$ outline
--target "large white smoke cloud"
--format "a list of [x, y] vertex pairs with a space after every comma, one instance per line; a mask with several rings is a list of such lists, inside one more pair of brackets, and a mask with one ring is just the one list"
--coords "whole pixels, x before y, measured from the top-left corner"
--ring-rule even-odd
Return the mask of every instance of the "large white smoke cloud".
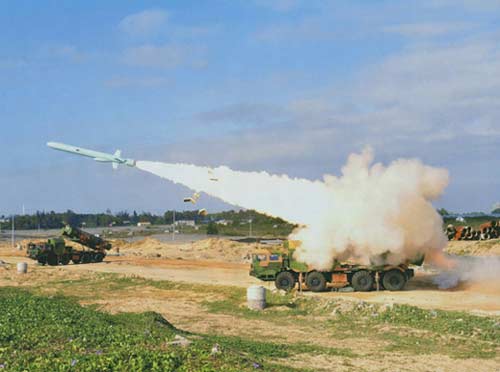
[[440, 252], [446, 244], [446, 238], [442, 230], [442, 221], [431, 202], [439, 197], [448, 183], [448, 172], [444, 169], [427, 166], [415, 159], [399, 159], [386, 166], [379, 163], [373, 164], [373, 151], [368, 148], [359, 154], [352, 154], [343, 168], [341, 176], [325, 175], [322, 181], [313, 181], [281, 175], [272, 175], [265, 172], [239, 172], [225, 167], [211, 168], [185, 164], [176, 164], [142, 161], [137, 162], [137, 167], [200, 192], [204, 192], [231, 204], [279, 217], [302, 226], [290, 236], [303, 243], [296, 253], [297, 258], [318, 269], [326, 269], [330, 267], [334, 259], [354, 259], [365, 264], [378, 255], [390, 252], [386, 258], [391, 263], [397, 264], [404, 260], [413, 258], [420, 253]]

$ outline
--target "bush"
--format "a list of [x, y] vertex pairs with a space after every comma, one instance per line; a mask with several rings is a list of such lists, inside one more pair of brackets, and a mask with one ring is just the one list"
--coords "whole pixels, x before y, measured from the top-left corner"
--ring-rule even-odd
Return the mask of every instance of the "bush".
[[213, 222], [210, 222], [207, 227], [207, 234], [210, 235], [218, 235], [219, 233], [217, 225]]

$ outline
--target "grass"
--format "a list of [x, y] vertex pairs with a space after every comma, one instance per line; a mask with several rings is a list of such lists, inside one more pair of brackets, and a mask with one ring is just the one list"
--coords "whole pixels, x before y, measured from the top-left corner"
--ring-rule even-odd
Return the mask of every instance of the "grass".
[[[177, 329], [160, 315], [152, 312], [140, 313], [125, 313], [114, 315], [101, 312], [91, 307], [82, 307], [73, 300], [62, 296], [47, 297], [35, 295], [24, 290], [9, 288], [0, 288], [0, 368], [11, 371], [68, 371], [72, 370], [87, 371], [240, 371], [253, 370], [267, 364], [270, 370], [294, 370], [265, 362], [265, 358], [289, 355], [284, 346], [270, 343], [258, 343], [236, 338], [222, 337], [195, 337]], [[192, 344], [185, 348], [168, 344], [177, 333], [192, 339]], [[222, 347], [221, 352], [214, 355], [210, 352], [214, 342], [219, 342]]]
[[286, 358], [298, 354], [316, 354], [348, 357], [352, 358], [358, 356], [348, 348], [333, 348], [303, 343], [296, 343], [292, 344], [265, 342], [246, 339], [235, 336], [211, 336], [210, 339], [230, 349], [247, 352], [253, 355], [260, 355], [275, 358]]
[[[242, 363], [242, 371], [254, 362], [268, 366], [267, 370], [278, 370], [285, 368], [273, 363], [278, 359], [299, 355], [307, 356], [322, 355], [341, 357], [346, 364], [349, 359], [362, 357], [383, 358], [383, 353], [446, 355], [453, 358], [495, 358], [500, 344], [500, 318], [477, 316], [465, 312], [429, 310], [407, 305], [397, 305], [386, 307], [363, 302], [303, 296], [292, 293], [284, 295], [268, 291], [267, 298], [268, 308], [263, 311], [249, 310], [245, 305], [245, 288], [149, 280], [137, 277], [126, 277], [116, 274], [88, 274], [89, 278], [48, 280], [29, 289], [39, 295], [49, 292], [65, 296], [55, 296], [51, 300], [88, 303], [112, 295], [117, 297], [149, 288], [160, 290], [168, 297], [168, 291], [185, 292], [185, 298], [196, 300], [206, 313], [227, 315], [247, 320], [257, 320], [277, 329], [274, 336], [269, 336], [263, 341], [261, 331], [248, 329], [238, 337], [225, 335], [223, 331], [213, 330], [210, 335], [202, 335], [190, 352], [172, 355], [170, 363], [180, 363], [181, 370], [195, 365], [195, 359], [207, 364], [208, 368], [214, 368], [212, 361], [206, 355], [214, 343], [218, 343], [231, 359], [231, 363]], [[153, 344], [142, 338], [137, 342], [145, 348], [146, 355], [141, 357], [148, 363], [153, 363], [159, 350], [163, 353], [171, 349], [160, 347], [175, 334], [186, 334], [165, 324], [157, 329], [154, 325], [161, 321], [155, 313], [110, 315], [98, 312], [106, 330], [106, 324], [116, 324], [115, 329], [123, 327], [121, 333], [130, 333], [133, 341], [139, 332], [152, 331]], [[326, 346], [320, 339], [310, 344], [295, 338], [292, 342], [287, 336], [287, 328], [298, 330], [308, 335], [322, 334], [323, 339], [364, 343], [368, 339], [378, 343], [377, 352], [355, 348]], [[33, 323], [30, 316], [20, 315], [31, 328], [17, 328], [16, 333], [29, 333], [33, 327], [51, 330], [50, 334], [59, 335], [41, 323]], [[88, 355], [95, 349], [77, 348], [74, 352], [84, 352], [83, 361], [96, 362]], [[9, 313], [0, 302], [0, 328], [4, 327], [3, 314]], [[112, 360], [117, 363], [124, 354], [113, 354]], [[56, 359], [61, 355], [49, 350]], [[86, 307], [88, 311], [96, 312], [96, 308]], [[58, 349], [68, 352], [60, 343]], [[216, 368], [227, 368], [222, 363]], [[0, 348], [4, 348], [0, 338]], [[193, 350], [199, 350], [200, 356]]]
[[464, 312], [435, 310], [427, 310], [412, 306], [406, 305], [395, 305], [391, 311], [387, 311], [381, 314], [377, 321], [397, 325], [401, 325], [417, 329], [427, 330], [439, 334], [446, 334], [478, 339], [484, 341], [500, 342], [500, 328], [496, 319], [472, 315]]

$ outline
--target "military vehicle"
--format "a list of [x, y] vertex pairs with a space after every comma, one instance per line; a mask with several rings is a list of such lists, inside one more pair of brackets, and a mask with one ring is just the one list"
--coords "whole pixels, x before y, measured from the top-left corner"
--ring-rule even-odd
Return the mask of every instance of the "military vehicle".
[[[76, 264], [83, 263], [98, 262], [102, 262], [106, 255], [106, 251], [111, 249], [111, 244], [107, 241], [97, 236], [84, 231], [78, 228], [67, 225], [62, 229], [61, 237], [53, 238], [48, 239], [46, 243], [29, 243], [27, 247], [27, 255], [32, 259], [36, 260], [41, 264], [46, 264], [54, 266], [59, 264], [66, 265], [71, 261]], [[64, 236], [71, 241], [77, 243], [89, 249], [77, 249], [67, 245]]]
[[370, 291], [374, 289], [385, 289], [393, 291], [402, 290], [406, 284], [414, 275], [414, 270], [408, 267], [410, 263], [419, 265], [423, 264], [423, 255], [414, 261], [397, 265], [363, 265], [347, 263], [334, 262], [331, 269], [323, 271], [316, 270], [302, 262], [296, 261], [293, 257], [294, 249], [289, 247], [288, 241], [282, 247], [271, 249], [261, 249], [254, 252], [252, 256], [250, 275], [264, 281], [274, 281], [276, 288], [288, 291], [292, 289], [298, 284], [300, 288], [306, 288], [314, 292], [320, 292], [325, 290], [329, 287], [340, 288], [350, 286], [356, 291]]

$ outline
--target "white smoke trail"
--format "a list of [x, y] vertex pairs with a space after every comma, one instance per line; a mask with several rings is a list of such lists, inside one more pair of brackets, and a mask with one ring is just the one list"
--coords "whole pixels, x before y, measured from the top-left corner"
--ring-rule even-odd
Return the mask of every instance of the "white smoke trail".
[[[176, 164], [142, 161], [137, 161], [137, 167], [195, 190], [204, 192], [231, 204], [279, 217], [302, 226], [290, 237], [301, 241], [302, 245], [296, 252], [297, 258], [319, 269], [329, 268], [335, 258], [340, 259], [354, 258], [366, 264], [373, 257], [389, 252], [388, 262], [396, 264], [407, 258], [413, 258], [419, 253], [439, 251], [446, 245], [446, 238], [442, 230], [442, 220], [430, 202], [439, 197], [448, 183], [448, 174], [447, 170], [426, 166], [416, 159], [399, 159], [386, 167], [379, 163], [372, 165], [374, 152], [368, 147], [360, 154], [352, 154], [342, 170], [342, 176], [325, 175], [323, 181], [313, 181], [285, 176], [271, 175], [265, 172], [239, 172], [225, 167], [211, 168], [185, 164]], [[211, 181], [214, 176], [219, 181]]]

